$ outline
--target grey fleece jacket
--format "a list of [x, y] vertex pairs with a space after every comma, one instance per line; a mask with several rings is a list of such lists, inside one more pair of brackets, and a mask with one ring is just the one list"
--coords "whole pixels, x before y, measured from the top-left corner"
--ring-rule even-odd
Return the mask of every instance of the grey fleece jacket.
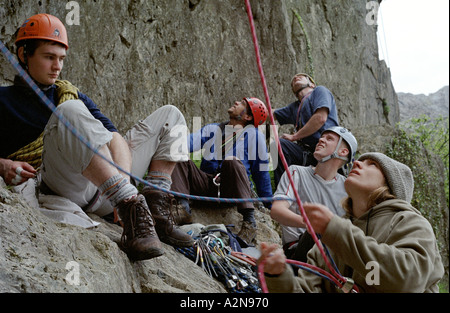
[[[346, 277], [351, 277], [357, 285], [360, 292], [421, 293], [428, 292], [439, 292], [438, 283], [443, 276], [444, 270], [433, 229], [428, 221], [414, 208], [410, 204], [402, 200], [395, 199], [385, 201], [366, 212], [362, 217], [356, 218], [334, 216], [329, 223], [321, 240], [326, 244], [341, 274]], [[299, 277], [295, 277], [291, 268], [287, 266], [283, 274], [278, 277], [266, 277], [267, 284], [270, 292], [338, 292], [337, 288], [327, 280], [306, 271], [299, 270]], [[318, 249], [315, 245], [308, 254], [308, 263], [328, 270]]]

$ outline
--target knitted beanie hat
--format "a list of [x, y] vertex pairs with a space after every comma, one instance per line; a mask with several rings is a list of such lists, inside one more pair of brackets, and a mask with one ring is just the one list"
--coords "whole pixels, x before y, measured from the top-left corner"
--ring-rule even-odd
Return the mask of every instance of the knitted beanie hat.
[[365, 153], [359, 157], [359, 161], [362, 161], [366, 159], [370, 159], [376, 161], [380, 166], [390, 188], [394, 196], [398, 198], [407, 201], [409, 204], [413, 195], [414, 185], [414, 181], [412, 173], [409, 167], [399, 162], [392, 159], [381, 153], [373, 152], [369, 153]]

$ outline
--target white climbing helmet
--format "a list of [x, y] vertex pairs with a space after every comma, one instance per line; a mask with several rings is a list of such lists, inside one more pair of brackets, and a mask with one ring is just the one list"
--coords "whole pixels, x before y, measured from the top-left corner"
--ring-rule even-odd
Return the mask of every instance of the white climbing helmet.
[[[322, 135], [326, 132], [333, 132], [340, 136], [340, 138], [335, 150], [332, 154], [326, 157], [322, 158], [319, 162], [323, 163], [331, 159], [336, 158], [346, 161], [346, 163], [343, 167], [344, 171], [351, 169], [357, 149], [357, 140], [350, 131], [343, 127], [337, 126], [333, 126], [323, 131], [321, 135]], [[338, 155], [338, 151], [341, 145], [343, 139], [349, 147], [349, 155], [346, 157], [342, 157]]]

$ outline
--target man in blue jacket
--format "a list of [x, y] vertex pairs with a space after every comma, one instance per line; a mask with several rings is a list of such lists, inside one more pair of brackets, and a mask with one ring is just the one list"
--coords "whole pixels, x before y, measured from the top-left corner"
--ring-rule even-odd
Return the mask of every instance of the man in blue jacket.
[[[120, 246], [132, 260], [148, 259], [164, 254], [160, 240], [178, 246], [192, 246], [193, 239], [174, 225], [167, 208], [159, 205], [161, 194], [152, 192], [154, 188], [146, 187], [140, 195], [135, 186], [131, 184], [129, 174], [122, 173], [108, 161], [114, 162], [128, 173], [141, 177], [148, 171], [145, 179], [155, 185], [170, 189], [170, 176], [176, 162], [188, 160], [188, 152], [172, 148], [179, 139], [170, 135], [171, 128], [186, 125], [183, 115], [173, 106], [163, 106], [130, 130], [125, 137], [121, 136], [111, 121], [101, 113], [93, 101], [68, 82], [58, 80], [69, 47], [66, 29], [59, 19], [49, 14], [39, 14], [28, 18], [18, 30], [16, 39], [17, 55], [20, 64], [46, 96], [58, 108], [54, 113], [48, 108], [22, 78], [17, 75], [12, 86], [0, 88], [0, 175], [9, 185], [19, 185], [30, 179], [41, 179], [40, 188], [43, 193], [52, 194], [67, 198], [85, 210], [103, 216], [111, 214], [116, 207], [124, 227]], [[58, 113], [65, 118], [89, 144], [105, 158], [100, 157], [80, 141], [58, 117]]]
[[[335, 100], [330, 90], [323, 86], [317, 86], [313, 78], [307, 74], [303, 73], [299, 73], [293, 77], [291, 84], [292, 90], [297, 100], [287, 106], [274, 111], [274, 116], [280, 125], [293, 124], [296, 132], [293, 134], [283, 134], [280, 138], [280, 143], [288, 165], [299, 165], [303, 166], [316, 165], [317, 163], [313, 156], [314, 150], [323, 131], [334, 126], [339, 126], [337, 111]], [[278, 166], [274, 171], [274, 180], [277, 187], [285, 168], [280, 159], [277, 162]]]
[[[180, 193], [211, 197], [230, 198], [252, 198], [251, 181], [253, 181], [259, 197], [272, 197], [272, 190], [269, 172], [269, 157], [264, 134], [258, 130], [258, 126], [264, 124], [267, 118], [268, 111], [264, 103], [256, 98], [245, 98], [241, 101], [237, 101], [228, 110], [229, 118], [228, 122], [209, 124], [203, 127], [197, 132], [191, 134], [188, 143], [190, 153], [204, 148], [200, 169], [197, 168], [193, 161], [177, 163], [172, 175], [172, 190]], [[238, 236], [249, 244], [253, 241], [256, 235], [256, 224], [254, 216], [254, 206], [252, 202], [244, 202], [236, 204], [239, 213], [243, 214], [243, 223]], [[189, 203], [185, 200], [179, 200], [189, 212]], [[266, 207], [271, 208], [271, 203], [264, 203]]]

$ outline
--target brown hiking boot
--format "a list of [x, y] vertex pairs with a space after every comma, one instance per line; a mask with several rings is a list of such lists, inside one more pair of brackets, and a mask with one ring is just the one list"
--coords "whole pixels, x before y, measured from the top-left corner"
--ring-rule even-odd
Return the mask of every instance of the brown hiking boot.
[[152, 215], [155, 220], [155, 229], [161, 241], [173, 246], [184, 247], [191, 247], [195, 242], [191, 236], [179, 229], [179, 228], [175, 223], [172, 213], [172, 208], [176, 205], [176, 201], [173, 195], [157, 190], [144, 190], [142, 193], [145, 197]]
[[145, 199], [142, 195], [137, 195], [137, 196], [119, 203], [117, 207], [118, 209], [119, 216], [123, 223], [123, 231], [121, 241], [121, 249], [127, 254], [130, 259], [135, 261], [149, 259], [161, 256], [164, 252], [160, 241], [154, 227], [154, 221], [147, 205]]
[[241, 229], [238, 234], [238, 238], [239, 237], [243, 240], [250, 246], [254, 246], [255, 242], [256, 244], [257, 227], [252, 224], [252, 223], [247, 221], [243, 221]]

